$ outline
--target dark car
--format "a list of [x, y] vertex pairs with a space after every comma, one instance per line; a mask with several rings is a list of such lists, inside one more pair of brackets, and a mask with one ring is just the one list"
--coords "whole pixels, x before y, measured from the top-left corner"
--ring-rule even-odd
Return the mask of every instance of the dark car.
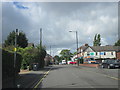
[[114, 68], [120, 68], [120, 60], [104, 60], [104, 62], [103, 62], [99, 65], [103, 68], [109, 68], [107, 69]]

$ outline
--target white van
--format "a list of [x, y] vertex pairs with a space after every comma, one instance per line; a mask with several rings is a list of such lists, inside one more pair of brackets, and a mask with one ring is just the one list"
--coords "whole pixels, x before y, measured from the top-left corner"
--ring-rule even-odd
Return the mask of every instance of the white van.
[[62, 63], [63, 65], [66, 64], [66, 60], [62, 60]]

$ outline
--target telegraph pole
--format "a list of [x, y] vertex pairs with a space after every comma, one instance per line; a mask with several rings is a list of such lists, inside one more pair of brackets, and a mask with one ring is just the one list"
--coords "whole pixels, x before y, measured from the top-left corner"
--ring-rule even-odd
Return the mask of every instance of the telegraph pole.
[[50, 54], [52, 57], [51, 52], [51, 44], [50, 47]]
[[77, 57], [77, 64], [79, 67], [79, 63], [78, 52], [78, 35], [77, 31], [68, 31], [71, 32], [75, 32], [76, 34], [76, 45]]
[[17, 41], [18, 29], [16, 29], [15, 34], [15, 44], [14, 48], [15, 46], [14, 51], [14, 87], [16, 87], [16, 54], [17, 48], [16, 50], [17, 46]]
[[42, 28], [40, 28], [40, 49], [42, 46]]

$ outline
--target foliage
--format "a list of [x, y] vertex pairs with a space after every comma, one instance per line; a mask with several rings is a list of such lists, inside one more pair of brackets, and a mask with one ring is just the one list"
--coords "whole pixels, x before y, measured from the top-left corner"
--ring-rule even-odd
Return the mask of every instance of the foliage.
[[94, 38], [93, 45], [94, 46], [100, 46], [101, 44], [101, 39], [100, 34], [96, 34]]
[[114, 45], [116, 46], [120, 46], [120, 38]]
[[[36, 48], [32, 47], [21, 48], [19, 47], [17, 48], [17, 52], [19, 52], [22, 56], [23, 60], [22, 60], [22, 67], [20, 68], [25, 69], [25, 68], [27, 65], [31, 65], [35, 61], [36, 57], [38, 57], [37, 53], [38, 53], [38, 50]], [[25, 65], [26, 65], [26, 66]]]
[[71, 55], [77, 55], [77, 52], [75, 52]]
[[68, 60], [70, 60], [71, 55], [72, 57], [72, 52], [71, 54], [70, 50], [66, 49], [64, 49], [60, 52], [61, 58], [66, 60], [66, 64]]
[[38, 53], [38, 59], [36, 59], [36, 62], [39, 63], [39, 67], [42, 68], [44, 67], [45, 63], [44, 59], [47, 53], [46, 54], [46, 50], [45, 46], [43, 46], [37, 45]]
[[56, 61], [60, 62], [61, 58], [57, 55], [55, 56], [54, 57], [55, 61]]
[[[23, 48], [27, 47], [28, 43], [28, 41], [26, 37], [25, 33], [21, 32], [19, 32], [19, 35], [16, 35], [17, 37], [17, 43], [18, 47], [22, 47]], [[7, 40], [5, 40], [5, 46], [8, 46], [13, 45], [14, 46], [15, 45], [15, 31], [14, 31], [10, 32], [10, 33], [7, 38]]]

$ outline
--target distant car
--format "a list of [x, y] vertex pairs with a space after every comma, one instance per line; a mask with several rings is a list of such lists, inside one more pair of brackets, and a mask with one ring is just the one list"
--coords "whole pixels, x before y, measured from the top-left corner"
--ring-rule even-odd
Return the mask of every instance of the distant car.
[[53, 63], [51, 62], [49, 62], [49, 65], [53, 65]]
[[62, 62], [60, 62], [59, 65], [62, 65]]
[[109, 68], [107, 69], [114, 68], [120, 68], [120, 60], [113, 60], [107, 59], [109, 60], [105, 60], [99, 65], [103, 68]]
[[75, 62], [70, 62], [70, 64], [78, 64]]
[[96, 60], [93, 58], [84, 58], [84, 63], [95, 64], [96, 64]]
[[66, 64], [66, 60], [62, 60], [62, 65], [65, 65]]

